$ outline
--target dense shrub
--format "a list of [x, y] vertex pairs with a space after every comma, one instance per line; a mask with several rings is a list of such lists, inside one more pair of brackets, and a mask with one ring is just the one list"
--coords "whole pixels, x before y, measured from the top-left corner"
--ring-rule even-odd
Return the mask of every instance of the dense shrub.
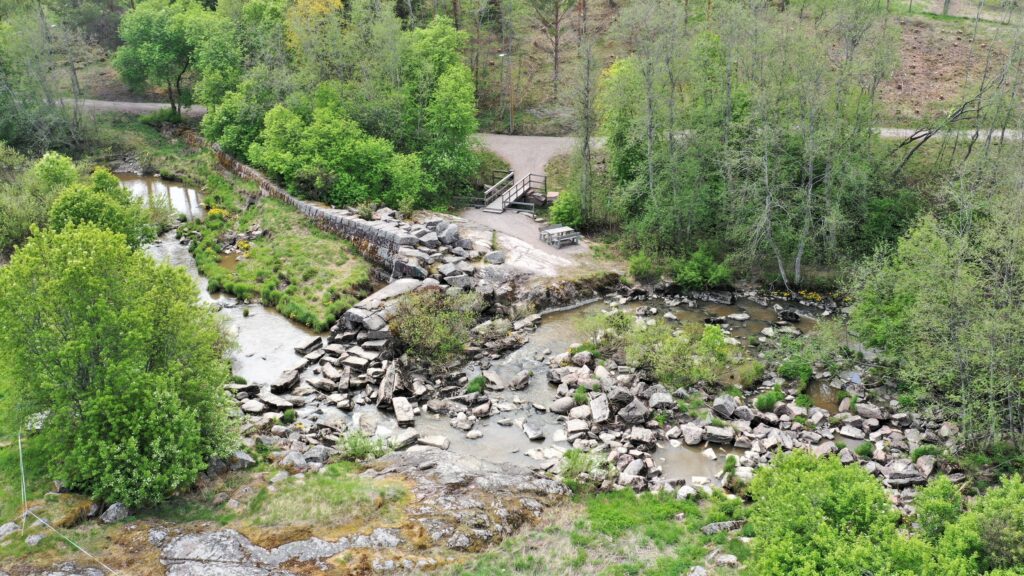
[[955, 521], [963, 511], [964, 505], [964, 500], [957, 486], [952, 483], [947, 476], [942, 475], [931, 480], [928, 485], [918, 490], [913, 503], [920, 532], [926, 539], [935, 542], [940, 539], [947, 526]]
[[32, 226], [42, 227], [46, 224], [51, 205], [59, 192], [78, 181], [78, 173], [70, 158], [54, 152], [48, 152], [28, 169], [17, 171], [26, 165], [22, 157], [9, 153], [4, 155], [13, 170], [0, 177], [0, 254], [8, 253], [30, 235]]
[[674, 277], [677, 283], [686, 288], [693, 289], [707, 289], [728, 286], [731, 274], [728, 268], [725, 264], [715, 261], [711, 255], [702, 248], [696, 251], [688, 258], [682, 258], [676, 261], [673, 266]]
[[661, 267], [653, 257], [645, 252], [639, 252], [630, 257], [629, 262], [629, 272], [632, 277], [638, 281], [647, 282], [659, 279], [662, 273]]
[[51, 475], [69, 487], [80, 490], [103, 502], [121, 501], [130, 506], [156, 502], [193, 482], [210, 457], [234, 446], [230, 399], [222, 388], [231, 375], [225, 355], [229, 345], [212, 310], [199, 303], [197, 288], [184, 269], [156, 263], [150, 256], [130, 249], [123, 236], [91, 225], [67, 226], [61, 231], [45, 230], [33, 237], [0, 272], [0, 394], [13, 421], [21, 425], [34, 414], [47, 413], [38, 444], [47, 451]]
[[[370, 200], [381, 201], [391, 206], [412, 208], [423, 206], [429, 200], [434, 184], [423, 170], [417, 156], [396, 153], [392, 144], [386, 140], [368, 135], [336, 105], [315, 108], [309, 121], [280, 103], [265, 114], [263, 129], [258, 139], [248, 147], [248, 156], [251, 162], [300, 193], [339, 206], [352, 206]], [[322, 90], [332, 90], [329, 85]]]
[[130, 246], [136, 248], [154, 239], [157, 229], [151, 222], [151, 213], [144, 208], [141, 200], [132, 198], [130, 192], [121, 186], [119, 180], [106, 169], [97, 168], [93, 174], [89, 184], [78, 184], [67, 187], [55, 199], [50, 210], [49, 219], [50, 225], [58, 230], [70, 224], [93, 223], [100, 227], [122, 235], [126, 238]]
[[786, 359], [778, 368], [779, 375], [786, 379], [796, 381], [805, 386], [809, 383], [813, 375], [813, 370], [811, 364], [805, 359], [799, 356], [794, 355]]
[[776, 455], [771, 466], [759, 469], [748, 491], [753, 499], [749, 522], [756, 536], [749, 568], [752, 573], [765, 576], [839, 574], [923, 574], [936, 573], [930, 549], [925, 543], [902, 536], [897, 530], [899, 515], [891, 505], [884, 489], [870, 473], [857, 466], [843, 466], [836, 457], [818, 458], [804, 451]]
[[583, 221], [582, 208], [580, 198], [578, 193], [572, 190], [567, 190], [560, 193], [558, 197], [549, 209], [549, 218], [552, 222], [578, 229], [582, 227]]
[[[1024, 566], [1024, 482], [1019, 474], [1003, 478], [999, 486], [990, 487], [987, 492], [972, 502], [968, 510], [955, 523], [947, 524], [940, 543], [941, 548], [971, 560], [977, 572], [1002, 569], [1021, 571]], [[951, 508], [956, 506], [955, 496], [945, 495], [931, 500], [944, 500], [944, 504], [931, 506], [928, 511], [936, 514], [929, 519], [940, 525], [953, 517]], [[948, 494], [949, 488], [941, 486], [935, 490]], [[933, 491], [930, 496], [936, 497]]]
[[772, 390], [761, 394], [755, 399], [755, 405], [758, 410], [762, 412], [771, 412], [775, 404], [785, 399], [786, 394], [777, 387]]
[[460, 357], [469, 339], [470, 331], [475, 325], [482, 305], [479, 297], [474, 293], [462, 293], [454, 295], [436, 290], [422, 290], [406, 295], [399, 304], [398, 311], [391, 321], [391, 326], [397, 339], [412, 357], [433, 364], [446, 364]]

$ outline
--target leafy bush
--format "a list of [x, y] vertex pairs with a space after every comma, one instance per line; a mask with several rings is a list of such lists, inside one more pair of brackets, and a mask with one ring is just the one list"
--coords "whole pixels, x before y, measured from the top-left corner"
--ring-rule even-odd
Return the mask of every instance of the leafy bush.
[[144, 253], [131, 250], [123, 237], [90, 224], [40, 232], [18, 251], [8, 266], [0, 269], [0, 396], [12, 421], [22, 424], [34, 414], [48, 413], [38, 444], [46, 451], [51, 475], [68, 486], [103, 502], [120, 501], [130, 506], [153, 503], [194, 482], [212, 455], [222, 454], [236, 444], [234, 425], [230, 413], [233, 404], [223, 388], [231, 376], [225, 355], [229, 345], [212, 310], [199, 302], [197, 286], [182, 268], [160, 264]]
[[462, 356], [470, 335], [470, 330], [475, 326], [482, 304], [480, 298], [474, 293], [460, 293], [454, 295], [436, 290], [422, 290], [404, 296], [398, 306], [398, 311], [390, 323], [398, 342], [413, 357], [435, 365], [446, 364]]
[[[0, 177], [0, 254], [9, 253], [17, 245], [23, 242], [31, 233], [32, 226], [42, 227], [46, 224], [51, 205], [59, 192], [78, 181], [78, 173], [70, 158], [54, 152], [48, 152], [28, 169], [21, 172], [12, 171]], [[10, 161], [14, 169], [25, 166], [23, 161], [15, 157]]]
[[344, 437], [341, 443], [341, 451], [344, 458], [349, 460], [358, 461], [363, 461], [372, 458], [378, 458], [390, 452], [390, 447], [386, 441], [378, 438], [368, 436], [359, 430], [347, 433]]
[[49, 214], [50, 225], [58, 230], [70, 224], [93, 223], [125, 237], [129, 245], [136, 248], [155, 239], [156, 228], [151, 224], [151, 217], [144, 207], [141, 200], [132, 198], [130, 194], [110, 172], [103, 168], [96, 168], [89, 185], [75, 184], [64, 189], [54, 201]]
[[370, 201], [380, 201], [391, 206], [426, 206], [435, 185], [421, 167], [419, 156], [398, 154], [387, 140], [367, 135], [358, 124], [333, 105], [316, 108], [309, 123], [286, 106], [279, 104], [266, 113], [264, 127], [257, 140], [249, 146], [247, 154], [251, 162], [299, 193], [339, 206], [351, 206]]
[[710, 325], [686, 324], [675, 333], [667, 324], [661, 323], [654, 326], [634, 326], [624, 336], [626, 361], [632, 365], [652, 370], [656, 379], [667, 387], [676, 388], [702, 381], [716, 381], [728, 363], [730, 348], [724, 338], [724, 334], [718, 326]]
[[947, 526], [957, 520], [964, 508], [964, 500], [957, 486], [952, 483], [947, 476], [943, 475], [932, 479], [926, 486], [918, 490], [913, 502], [916, 520], [920, 526], [920, 532], [924, 537], [932, 542], [937, 542], [943, 534]]
[[873, 458], [874, 450], [874, 445], [870, 442], [863, 442], [857, 446], [854, 450], [855, 453], [862, 458], [867, 459]]
[[662, 272], [660, 267], [657, 263], [654, 258], [645, 252], [639, 252], [630, 257], [629, 262], [629, 272], [632, 277], [638, 281], [647, 282], [656, 280], [661, 276]]
[[913, 449], [910, 454], [910, 459], [915, 462], [922, 456], [927, 455], [938, 456], [942, 455], [943, 451], [941, 447], [931, 444], [923, 444]]
[[762, 380], [765, 370], [764, 364], [758, 361], [754, 360], [741, 365], [738, 371], [738, 377], [741, 384], [744, 388], [748, 388], [752, 386], [756, 383]]
[[707, 289], [727, 286], [731, 277], [731, 273], [724, 263], [715, 262], [712, 256], [700, 248], [688, 258], [683, 258], [676, 261], [673, 266], [674, 277], [677, 283], [686, 288], [693, 289]]
[[[1020, 474], [1002, 478], [1000, 485], [989, 488], [987, 492], [973, 501], [968, 510], [955, 523], [947, 525], [940, 543], [941, 548], [971, 560], [977, 573], [1000, 569], [1019, 570], [1024, 564], [1024, 483]], [[955, 497], [947, 501], [945, 508], [940, 506], [939, 524], [948, 519], [951, 513], [946, 507], [956, 504]], [[948, 488], [942, 488], [942, 492], [948, 492]]]
[[297, 418], [297, 414], [295, 410], [291, 408], [289, 408], [284, 411], [279, 419], [281, 424], [285, 425], [289, 425], [295, 422]]
[[803, 358], [798, 356], [789, 356], [779, 367], [778, 371], [780, 376], [786, 379], [799, 382], [802, 386], [806, 386], [810, 381], [813, 375], [813, 370], [811, 364]]
[[559, 474], [568, 487], [576, 494], [594, 492], [607, 477], [613, 473], [613, 468], [598, 454], [594, 454], [578, 449], [573, 448], [566, 451], [559, 466]]
[[574, 391], [573, 396], [573, 400], [576, 405], [583, 405], [589, 403], [589, 398], [587, 389], [582, 386], [578, 386]]
[[548, 213], [551, 222], [579, 229], [584, 225], [581, 202], [578, 192], [567, 190], [560, 193], [558, 197], [551, 206]]
[[771, 466], [759, 468], [750, 486], [749, 493], [753, 499], [748, 522], [756, 536], [748, 568], [756, 574], [769, 576], [827, 574], [928, 574], [937, 567], [932, 563], [931, 550], [921, 542], [905, 538], [896, 530], [900, 514], [893, 508], [883, 487], [870, 473], [857, 466], [843, 466], [836, 457], [818, 458], [804, 451], [776, 455]]

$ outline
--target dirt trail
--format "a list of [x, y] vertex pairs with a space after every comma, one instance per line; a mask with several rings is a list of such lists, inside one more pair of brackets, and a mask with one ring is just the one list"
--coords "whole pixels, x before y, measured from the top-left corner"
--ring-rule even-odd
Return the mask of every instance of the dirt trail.
[[[121, 112], [129, 114], [148, 114], [169, 108], [168, 103], [152, 103], [80, 99], [79, 103], [83, 109], [101, 112]], [[182, 116], [198, 118], [203, 116], [207, 110], [203, 105], [193, 105], [183, 109]], [[65, 104], [64, 100], [60, 100], [61, 105]], [[66, 105], [70, 105], [72, 101], [67, 101]]]

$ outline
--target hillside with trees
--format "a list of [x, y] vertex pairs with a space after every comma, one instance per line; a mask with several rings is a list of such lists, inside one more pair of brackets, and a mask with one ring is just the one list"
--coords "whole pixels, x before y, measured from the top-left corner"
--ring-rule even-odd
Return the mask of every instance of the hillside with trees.
[[[1024, 8], [1015, 0], [393, 0], [0, 0], [0, 576], [113, 572], [169, 574], [349, 574], [893, 575], [1024, 575]], [[481, 210], [523, 178], [544, 184], [506, 213]], [[514, 160], [547, 163], [544, 175], [509, 173]], [[556, 229], [569, 244], [541, 241]]]

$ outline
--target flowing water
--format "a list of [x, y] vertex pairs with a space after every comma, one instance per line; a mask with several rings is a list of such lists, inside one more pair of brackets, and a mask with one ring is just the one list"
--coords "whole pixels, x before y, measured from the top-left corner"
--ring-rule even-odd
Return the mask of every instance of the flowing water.
[[118, 173], [117, 177], [121, 180], [122, 185], [132, 191], [133, 195], [142, 199], [147, 203], [152, 203], [155, 199], [162, 198], [167, 200], [176, 212], [183, 215], [188, 221], [203, 217], [205, 213], [199, 194], [196, 190], [187, 187], [180, 183], [164, 180], [156, 176], [142, 176], [131, 173]]
[[[229, 333], [236, 339], [238, 346], [231, 354], [234, 373], [253, 383], [271, 383], [277, 380], [282, 372], [297, 366], [302, 361], [294, 352], [294, 347], [310, 340], [316, 333], [259, 304], [242, 304], [232, 297], [218, 293], [211, 294], [207, 289], [208, 281], [199, 274], [194, 260], [188, 249], [175, 238], [175, 231], [163, 235], [145, 249], [156, 260], [185, 268], [196, 281], [202, 301], [217, 306]], [[119, 174], [123, 184], [137, 196], [145, 198], [150, 193], [168, 193], [175, 208], [190, 210], [194, 217], [202, 214], [201, 197], [195, 190], [184, 188], [176, 183], [130, 174]]]
[[[532, 372], [530, 383], [525, 390], [490, 392], [492, 402], [505, 408], [500, 414], [477, 422], [474, 427], [484, 435], [479, 439], [467, 439], [464, 432], [451, 427], [448, 418], [424, 413], [416, 418], [415, 426], [421, 436], [441, 435], [450, 439], [450, 451], [467, 454], [492, 462], [536, 466], [541, 462], [551, 465], [569, 448], [562, 421], [564, 417], [536, 410], [535, 406], [549, 406], [556, 398], [556, 387], [548, 384], [548, 358], [590, 337], [581, 326], [581, 320], [591, 315], [605, 313], [618, 309], [633, 312], [640, 306], [657, 308], [657, 317], [671, 311], [681, 322], [703, 323], [707, 319], [744, 312], [751, 317], [744, 321], [728, 320], [721, 327], [746, 345], [745, 339], [776, 321], [775, 310], [741, 298], [735, 305], [703, 304], [694, 307], [676, 306], [657, 300], [614, 307], [602, 301], [544, 314], [542, 323], [531, 336], [528, 343], [487, 367], [508, 381], [524, 369]], [[269, 383], [301, 362], [292, 348], [308, 341], [316, 333], [259, 304], [242, 304], [230, 296], [209, 293], [206, 279], [199, 275], [194, 261], [186, 246], [178, 242], [172, 230], [147, 247], [147, 252], [159, 260], [185, 268], [198, 284], [202, 301], [217, 305], [229, 331], [237, 339], [238, 347], [231, 355], [235, 373], [254, 383]], [[726, 455], [742, 453], [737, 449], [711, 446], [718, 459], [710, 459], [702, 453], [708, 446], [673, 446], [665, 441], [653, 455], [666, 477], [690, 480], [694, 477], [705, 477], [712, 481], [722, 471]], [[203, 216], [201, 197], [196, 191], [158, 178], [119, 174], [123, 184], [139, 197], [148, 198], [155, 194], [167, 194], [173, 206], [189, 219]], [[353, 412], [353, 426], [361, 417], [377, 420], [377, 432], [386, 435], [398, 432], [397, 423], [390, 414], [377, 411], [373, 405], [356, 406]], [[527, 419], [544, 430], [545, 436], [541, 441], [529, 441], [519, 425]], [[813, 319], [802, 317], [797, 326], [805, 332], [813, 327]], [[465, 370], [468, 377], [480, 374], [481, 366], [470, 364]]]

